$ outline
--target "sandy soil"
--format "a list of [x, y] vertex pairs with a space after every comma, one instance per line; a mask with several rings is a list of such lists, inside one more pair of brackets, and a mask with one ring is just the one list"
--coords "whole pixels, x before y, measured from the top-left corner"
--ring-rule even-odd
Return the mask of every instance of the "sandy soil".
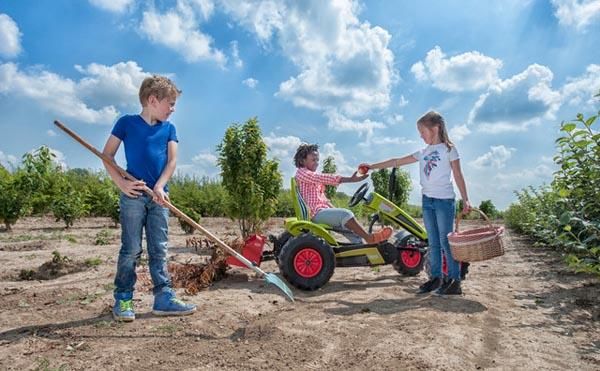
[[[555, 252], [533, 247], [529, 240], [507, 232], [508, 252], [502, 257], [473, 265], [463, 287], [465, 295], [453, 298], [414, 295], [415, 290], [425, 279], [424, 272], [416, 277], [401, 277], [389, 265], [378, 268], [339, 268], [326, 286], [315, 292], [295, 291], [296, 303], [288, 302], [274, 286], [267, 285], [247, 269], [231, 269], [227, 277], [192, 297], [178, 290], [180, 296], [199, 305], [199, 311], [191, 316], [176, 318], [158, 318], [151, 314], [152, 294], [138, 289], [135, 299], [137, 318], [132, 324], [115, 323], [111, 318], [112, 284], [119, 243], [119, 229], [108, 228], [110, 222], [105, 219], [85, 219], [67, 231], [50, 218], [29, 218], [18, 223], [12, 233], [0, 232], [0, 369], [152, 369], [403, 369], [448, 369], [600, 370], [600, 283], [597, 278], [569, 273]], [[171, 222], [171, 258], [178, 262], [203, 262], [208, 256], [185, 246], [186, 236], [173, 218]], [[70, 273], [51, 280], [19, 280], [58, 256], [52, 252], [59, 251], [59, 258], [68, 258], [75, 269]], [[204, 219], [203, 225], [224, 239], [236, 233], [235, 225], [224, 219]], [[281, 232], [281, 220], [272, 219], [268, 232]], [[267, 271], [278, 272], [275, 262], [269, 261], [260, 266]], [[108, 245], [95, 245], [96, 239], [103, 239]]]

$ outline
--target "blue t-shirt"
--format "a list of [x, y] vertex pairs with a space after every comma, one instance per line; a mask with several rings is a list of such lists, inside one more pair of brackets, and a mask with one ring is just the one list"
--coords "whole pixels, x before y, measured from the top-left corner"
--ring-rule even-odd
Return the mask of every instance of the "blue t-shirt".
[[[125, 155], [127, 163], [127, 172], [137, 179], [145, 181], [147, 185], [152, 189], [160, 177], [168, 161], [168, 142], [173, 141], [178, 142], [175, 126], [167, 121], [159, 122], [154, 125], [150, 125], [139, 115], [125, 115], [116, 122], [111, 134], [120, 139], [124, 143]], [[169, 190], [165, 185], [165, 191]]]

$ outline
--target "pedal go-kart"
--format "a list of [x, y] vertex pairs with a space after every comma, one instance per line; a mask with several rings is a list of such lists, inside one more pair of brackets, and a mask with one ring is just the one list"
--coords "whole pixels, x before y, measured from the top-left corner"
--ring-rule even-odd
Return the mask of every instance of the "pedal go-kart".
[[[296, 217], [285, 219], [285, 231], [278, 237], [270, 236], [273, 247], [272, 256], [278, 264], [281, 274], [294, 286], [303, 290], [315, 290], [325, 285], [330, 279], [336, 267], [376, 266], [390, 264], [402, 275], [414, 276], [423, 270], [427, 246], [427, 235], [425, 229], [403, 210], [380, 194], [373, 192], [366, 196], [369, 189], [369, 183], [362, 184], [349, 200], [349, 207], [353, 207], [364, 201], [364, 207], [371, 212], [369, 233], [377, 222], [389, 224], [396, 230], [391, 240], [373, 244], [340, 242], [333, 236], [331, 232], [348, 233], [348, 230], [337, 230], [327, 225], [314, 223], [309, 219], [310, 211], [302, 199], [294, 178], [291, 178], [291, 189]], [[395, 168], [391, 175], [390, 188], [395, 187]], [[269, 258], [263, 255], [263, 261]]]

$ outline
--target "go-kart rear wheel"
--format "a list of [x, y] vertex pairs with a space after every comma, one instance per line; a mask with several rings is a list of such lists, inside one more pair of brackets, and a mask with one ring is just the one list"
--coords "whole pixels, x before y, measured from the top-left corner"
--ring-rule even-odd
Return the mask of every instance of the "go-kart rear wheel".
[[[403, 275], [410, 276], [414, 276], [420, 273], [422, 270], [425, 262], [424, 255], [415, 246], [414, 250], [402, 249], [399, 252], [398, 259], [392, 263], [393, 266], [397, 272]], [[400, 243], [396, 246], [404, 248], [410, 248], [414, 246], [411, 242], [411, 238], [407, 238], [399, 242]]]
[[291, 237], [283, 247], [279, 257], [279, 266], [281, 274], [294, 286], [303, 290], [315, 290], [321, 287], [327, 283], [333, 274], [335, 267], [335, 257], [332, 249], [325, 241], [311, 234], [306, 233], [295, 237]]

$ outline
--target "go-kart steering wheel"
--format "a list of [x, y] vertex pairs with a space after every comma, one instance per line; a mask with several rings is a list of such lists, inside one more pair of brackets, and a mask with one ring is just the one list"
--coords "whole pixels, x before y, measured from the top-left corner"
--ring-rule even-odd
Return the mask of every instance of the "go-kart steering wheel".
[[388, 199], [391, 200], [393, 199], [393, 195], [395, 194], [396, 190], [396, 177], [397, 169], [398, 168], [394, 167], [391, 172], [388, 184]]
[[353, 195], [350, 200], [348, 204], [349, 207], [353, 207], [355, 206], [361, 201], [365, 199], [364, 197], [368, 191], [369, 187], [369, 183], [363, 183], [357, 190]]

